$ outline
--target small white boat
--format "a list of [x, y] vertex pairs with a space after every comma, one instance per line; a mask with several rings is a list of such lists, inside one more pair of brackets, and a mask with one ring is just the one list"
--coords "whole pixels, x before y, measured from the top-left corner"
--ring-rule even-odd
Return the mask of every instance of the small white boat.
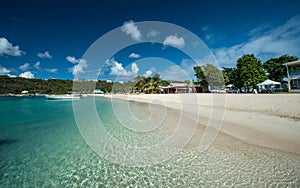
[[77, 95], [72, 95], [68, 94], [66, 95], [45, 95], [46, 98], [52, 100], [73, 100], [80, 99], [81, 97]]

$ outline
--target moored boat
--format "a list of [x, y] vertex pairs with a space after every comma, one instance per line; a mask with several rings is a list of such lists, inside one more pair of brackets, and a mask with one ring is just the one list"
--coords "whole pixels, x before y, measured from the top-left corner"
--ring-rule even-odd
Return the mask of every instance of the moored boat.
[[45, 95], [46, 98], [52, 100], [73, 100], [80, 99], [81, 97], [77, 95], [72, 95], [68, 94], [66, 95]]

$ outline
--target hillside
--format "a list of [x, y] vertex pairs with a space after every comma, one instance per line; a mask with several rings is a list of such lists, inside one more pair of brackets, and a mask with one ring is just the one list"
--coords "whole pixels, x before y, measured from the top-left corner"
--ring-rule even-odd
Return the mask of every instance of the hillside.
[[[18, 94], [22, 91], [28, 89], [29, 93], [54, 94], [65, 94], [73, 91], [73, 81], [71, 80], [49, 79], [50, 80], [36, 79], [29, 79], [18, 77], [13, 78], [8, 76], [0, 76], [0, 94], [5, 94], [9, 93]], [[99, 88], [105, 92], [111, 92], [113, 83], [108, 83], [105, 81], [97, 80], [99, 81], [84, 81], [74, 82], [74, 87], [76, 91], [86, 93], [91, 93], [95, 88]]]

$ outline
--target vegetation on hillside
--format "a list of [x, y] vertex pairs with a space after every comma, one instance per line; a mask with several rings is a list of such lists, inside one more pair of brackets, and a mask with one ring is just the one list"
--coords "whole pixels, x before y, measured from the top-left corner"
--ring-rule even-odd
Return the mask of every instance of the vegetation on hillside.
[[12, 93], [16, 94], [20, 93], [24, 90], [28, 91], [32, 94], [36, 93], [47, 94], [66, 94], [75, 91], [86, 93], [91, 93], [95, 88], [99, 88], [105, 92], [110, 92], [112, 88], [112, 83], [108, 83], [105, 81], [82, 81], [74, 82], [74, 89], [73, 86], [73, 81], [71, 80], [49, 79], [50, 80], [34, 79], [29, 79], [18, 77], [13, 78], [8, 76], [0, 76], [0, 94]]
[[[273, 58], [262, 64], [261, 61], [252, 54], [246, 54], [237, 60], [236, 67], [230, 68], [223, 67], [222, 71], [213, 65], [211, 64], [206, 64], [202, 66], [197, 66], [193, 67], [197, 79], [193, 84], [201, 88], [203, 92], [224, 87], [225, 84], [232, 84], [236, 87], [255, 88], [257, 84], [264, 81], [268, 78], [282, 83], [282, 79], [286, 76], [286, 68], [283, 64], [287, 62], [298, 60], [298, 58], [294, 56], [284, 55], [277, 58]], [[12, 93], [17, 94], [25, 90], [29, 91], [29, 93], [54, 94], [64, 94], [72, 92], [92, 93], [95, 88], [100, 89], [106, 93], [112, 92], [117, 93], [134, 92], [155, 93], [162, 87], [170, 85], [170, 81], [162, 80], [159, 74], [156, 74], [151, 77], [146, 77], [138, 75], [133, 79], [135, 80], [122, 83], [117, 82], [113, 83], [99, 80], [97, 81], [77, 81], [53, 79], [46, 80], [38, 79], [29, 79], [18, 77], [13, 78], [8, 76], [0, 76], [0, 94]], [[190, 85], [190, 80], [183, 81], [188, 85]]]

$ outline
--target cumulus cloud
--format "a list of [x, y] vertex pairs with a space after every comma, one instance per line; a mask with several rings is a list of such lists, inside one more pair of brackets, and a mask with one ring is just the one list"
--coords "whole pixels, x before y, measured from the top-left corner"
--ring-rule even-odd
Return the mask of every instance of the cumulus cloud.
[[1, 65], [0, 66], [0, 75], [6, 75], [10, 77], [17, 77], [14, 75], [9, 74], [12, 72], [10, 70], [6, 68]]
[[79, 63], [79, 60], [72, 56], [67, 56], [66, 59], [67, 61], [72, 63], [75, 64]]
[[22, 73], [18, 76], [21, 77], [26, 78], [30, 78], [30, 79], [34, 78], [34, 74], [29, 71], [27, 71]]
[[127, 21], [129, 22], [125, 22], [122, 27], [121, 30], [132, 37], [132, 39], [139, 41], [141, 40], [142, 35], [140, 31], [133, 21]]
[[300, 26], [300, 16], [293, 17], [284, 24], [280, 26], [267, 30], [265, 26], [260, 26], [259, 28], [253, 29], [249, 32], [249, 35], [252, 36], [247, 42], [242, 43], [234, 45], [234, 46], [217, 49], [214, 50], [214, 53], [218, 61], [221, 66], [233, 66], [236, 64], [236, 60], [245, 54], [253, 53], [259, 58], [265, 60], [270, 59], [268, 58], [279, 56], [285, 54], [297, 55], [300, 54]]
[[24, 54], [26, 53], [21, 50], [20, 49], [18, 45], [14, 46], [5, 38], [3, 37], [1, 38], [0, 39], [0, 56], [6, 55], [13, 56], [20, 56]]
[[71, 64], [75, 64], [71, 69], [70, 67], [70, 71], [73, 75], [76, 80], [78, 78], [78, 74], [86, 72], [83, 70], [86, 69], [88, 65], [86, 60], [84, 59], [76, 59], [76, 58], [71, 56], [67, 56], [66, 59], [67, 61], [73, 63]]
[[29, 69], [30, 65], [29, 63], [26, 63], [24, 64], [20, 66], [19, 65], [19, 70], [23, 71], [27, 71]]
[[58, 69], [57, 68], [53, 68], [51, 69], [45, 69], [46, 72], [53, 73], [57, 73]]
[[136, 63], [132, 63], [131, 66], [131, 70], [127, 70], [123, 67], [122, 63], [120, 63], [113, 59], [114, 60], [110, 60], [110, 62], [112, 66], [111, 66], [109, 75], [114, 76], [124, 77], [128, 77], [136, 75], [139, 71], [138, 65]]
[[38, 61], [33, 65], [35, 66], [32, 66], [38, 70], [40, 69], [40, 61]]
[[153, 29], [151, 29], [150, 32], [148, 32], [146, 36], [149, 38], [150, 37], [154, 37], [160, 34], [161, 33]]
[[136, 63], [132, 63], [132, 65], [131, 69], [133, 74], [136, 75], [138, 73], [139, 69], [137, 64]]
[[0, 75], [8, 75], [11, 71], [1, 65], [0, 66]]
[[179, 37], [176, 35], [169, 35], [171, 36], [167, 36], [164, 41], [163, 43], [164, 45], [168, 45], [173, 46], [179, 48], [183, 48], [185, 45], [185, 41], [183, 37]]
[[155, 69], [153, 66], [151, 69], [147, 70], [143, 76], [146, 77], [146, 78], [151, 76], [155, 70]]
[[81, 60], [83, 61], [80, 61], [80, 63], [76, 64], [71, 70], [72, 73], [75, 78], [77, 78], [78, 74], [80, 73], [84, 73], [84, 69], [87, 68], [87, 62], [85, 60]]
[[148, 70], [148, 72], [147, 70], [143, 76], [146, 77], [146, 78], [151, 76], [152, 75], [152, 71], [150, 70]]
[[129, 56], [129, 58], [140, 58], [142, 56], [140, 55], [135, 53], [131, 53]]
[[186, 72], [181, 67], [177, 65], [174, 65], [169, 67], [163, 71], [161, 71], [157, 74], [161, 75], [161, 78], [165, 80], [170, 80], [183, 81], [187, 79], [189, 79], [189, 78]]
[[50, 51], [46, 51], [43, 53], [39, 53], [36, 55], [40, 58], [46, 58], [51, 59], [52, 57], [49, 52]]

